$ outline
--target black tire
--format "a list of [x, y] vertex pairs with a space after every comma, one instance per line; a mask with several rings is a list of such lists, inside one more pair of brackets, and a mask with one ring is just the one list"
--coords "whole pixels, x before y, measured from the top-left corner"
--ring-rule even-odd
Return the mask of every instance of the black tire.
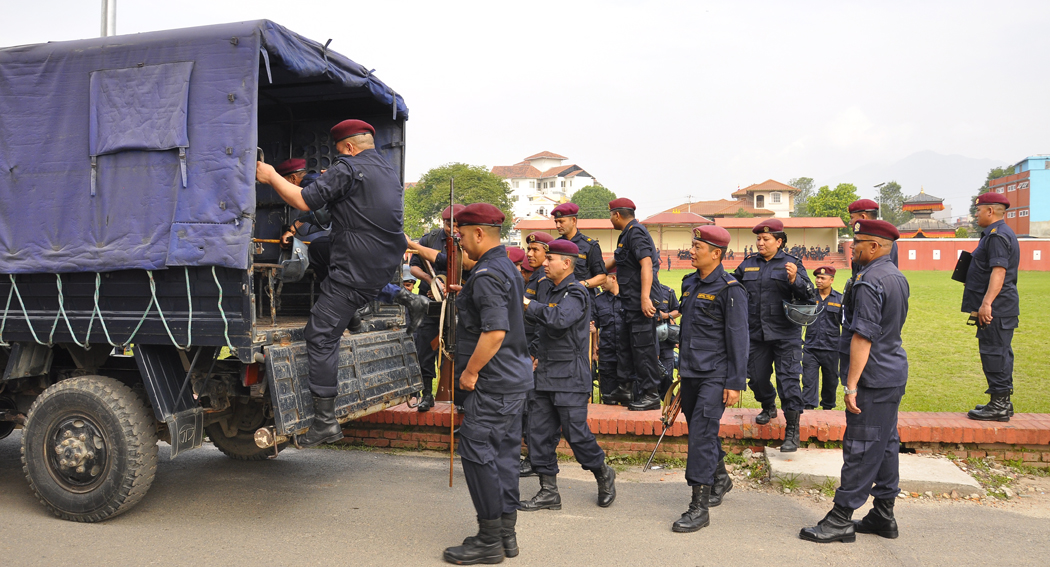
[[[275, 453], [272, 447], [263, 449], [257, 446], [254, 439], [254, 430], [248, 431], [238, 431], [234, 437], [227, 437], [220, 424], [214, 423], [205, 427], [209, 439], [222, 453], [233, 459], [243, 461], [259, 461], [266, 460]], [[281, 444], [277, 450], [283, 449], [286, 444]]]
[[29, 411], [22, 436], [22, 462], [25, 476], [41, 503], [58, 517], [78, 522], [98, 522], [126, 512], [142, 499], [155, 478], [157, 459], [157, 436], [154, 418], [141, 397], [119, 381], [103, 376], [82, 376], [60, 382], [48, 388], [35, 401]]

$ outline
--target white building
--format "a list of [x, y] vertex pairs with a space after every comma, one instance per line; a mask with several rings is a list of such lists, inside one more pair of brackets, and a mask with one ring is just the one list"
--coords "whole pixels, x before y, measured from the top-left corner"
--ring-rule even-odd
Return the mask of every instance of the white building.
[[732, 193], [732, 198], [745, 199], [756, 209], [766, 209], [774, 212], [774, 217], [781, 218], [789, 218], [794, 210], [794, 196], [801, 191], [792, 186], [771, 180], [766, 181], [743, 188]]
[[567, 157], [545, 151], [525, 158], [522, 162], [509, 166], [496, 166], [492, 168], [492, 173], [505, 179], [511, 191], [513, 214], [516, 219], [547, 218], [554, 207], [569, 200], [577, 189], [598, 183], [590, 174], [577, 165], [563, 165]]

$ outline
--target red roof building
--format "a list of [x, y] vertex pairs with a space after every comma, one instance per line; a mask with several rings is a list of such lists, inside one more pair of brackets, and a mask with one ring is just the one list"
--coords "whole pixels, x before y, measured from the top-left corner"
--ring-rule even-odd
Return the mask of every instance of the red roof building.
[[563, 164], [567, 157], [548, 151], [544, 151], [528, 157], [518, 164], [503, 166], [494, 166], [490, 172], [503, 178], [510, 188], [514, 218], [539, 218], [548, 216], [553, 207], [568, 201], [577, 189], [590, 185], [594, 185], [598, 183], [591, 174], [578, 165], [572, 164]]

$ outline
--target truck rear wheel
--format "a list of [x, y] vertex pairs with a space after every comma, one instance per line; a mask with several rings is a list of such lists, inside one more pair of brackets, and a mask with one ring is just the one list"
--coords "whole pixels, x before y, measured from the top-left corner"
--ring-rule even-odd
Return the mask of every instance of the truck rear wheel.
[[155, 478], [157, 459], [157, 436], [154, 418], [141, 397], [119, 381], [103, 376], [84, 376], [62, 381], [48, 388], [36, 399], [27, 416], [22, 438], [22, 460], [24, 473], [39, 500], [59, 518], [82, 522], [97, 522], [125, 512], [141, 500]]
[[[255, 430], [247, 431], [240, 430], [234, 437], [227, 437], [219, 424], [212, 424], [205, 427], [209, 439], [221, 452], [232, 459], [244, 461], [263, 461], [276, 454], [273, 448], [259, 448], [254, 439]], [[283, 449], [288, 444], [281, 444], [277, 450]]]

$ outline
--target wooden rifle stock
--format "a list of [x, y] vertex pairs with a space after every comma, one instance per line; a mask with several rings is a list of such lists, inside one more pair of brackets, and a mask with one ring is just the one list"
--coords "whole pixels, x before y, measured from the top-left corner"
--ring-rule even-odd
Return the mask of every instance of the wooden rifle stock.
[[[450, 449], [449, 488], [453, 485], [454, 458], [455, 404], [455, 363], [457, 310], [455, 301], [458, 294], [452, 286], [462, 286], [462, 255], [459, 238], [455, 230], [453, 210], [449, 219], [454, 229], [446, 236], [447, 268], [440, 340], [439, 361], [439, 380], [436, 400], [450, 403]], [[454, 202], [454, 179], [450, 179], [450, 207]]]
[[[672, 385], [665, 397], [665, 403], [662, 414], [661, 421], [663, 425], [663, 430], [650, 457], [643, 468], [643, 472], [648, 471], [662, 441], [668, 430], [672, 427], [678, 416], [681, 410], [681, 400], [682, 390], [679, 382]], [[674, 392], [675, 386], [679, 386], [677, 392]], [[667, 400], [668, 396], [672, 399]]]

